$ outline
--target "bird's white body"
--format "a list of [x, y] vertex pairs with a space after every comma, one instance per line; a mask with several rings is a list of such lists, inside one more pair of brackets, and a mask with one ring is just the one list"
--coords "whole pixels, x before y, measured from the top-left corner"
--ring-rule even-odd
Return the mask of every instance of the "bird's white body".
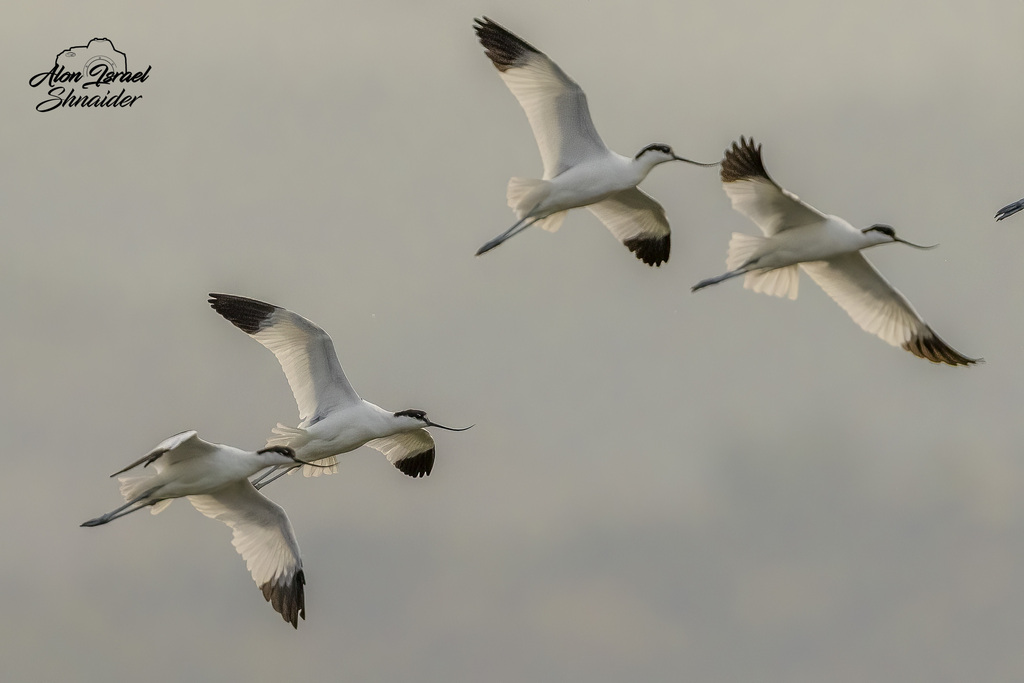
[[476, 22], [475, 31], [488, 56], [527, 115], [543, 161], [544, 173], [541, 179], [511, 178], [507, 191], [507, 199], [518, 220], [512, 227], [479, 249], [477, 256], [490, 250], [533, 224], [550, 231], [557, 230], [569, 209], [587, 207], [635, 255], [649, 265], [657, 266], [668, 260], [670, 249], [670, 227], [664, 211], [660, 204], [637, 188], [654, 166], [670, 161], [682, 161], [702, 165], [675, 155], [666, 144], [650, 144], [632, 158], [615, 153], [607, 147], [594, 127], [585, 94], [578, 84], [544, 54], [487, 17]]
[[605, 148], [602, 154], [594, 153], [553, 178], [545, 178], [547, 190], [525, 217], [546, 216], [575, 208], [583, 207], [600, 202], [620, 192], [634, 188], [643, 181], [655, 166], [668, 160], [656, 154], [645, 154], [639, 159], [627, 157]]
[[891, 242], [889, 238], [875, 231], [864, 233], [840, 217], [828, 214], [821, 222], [805, 225], [782, 231], [764, 238], [748, 259], [756, 263], [758, 269], [776, 269], [812, 261], [824, 261], [880, 244]]
[[[155, 461], [154, 468], [150, 473], [119, 478], [122, 483], [122, 491], [127, 501], [148, 490], [147, 498], [169, 502], [174, 498], [215, 493], [225, 487], [247, 479], [267, 467], [294, 463], [294, 459], [272, 451], [260, 453], [252, 452], [221, 444], [216, 444], [217, 448], [201, 456], [164, 463], [162, 459]], [[159, 511], [154, 506], [153, 514]]]
[[822, 213], [776, 183], [765, 171], [759, 146], [743, 138], [725, 153], [721, 171], [723, 186], [735, 209], [760, 227], [764, 235], [732, 234], [726, 261], [728, 273], [701, 281], [693, 287], [693, 291], [742, 275], [745, 288], [775, 296], [797, 297], [801, 268], [840, 305], [862, 329], [932, 362], [968, 366], [978, 361], [962, 355], [939, 338], [902, 294], [888, 283], [860, 252], [868, 247], [893, 242], [912, 244], [898, 237], [890, 226], [876, 225], [861, 230], [839, 217]]
[[[298, 459], [308, 462], [318, 462], [334, 456], [350, 452], [373, 440], [416, 430], [422, 430], [423, 422], [407, 416], [399, 416], [365, 400], [334, 410], [315, 423], [305, 426], [305, 421], [295, 428], [279, 425], [273, 430], [276, 435], [268, 440], [268, 445], [284, 445], [294, 449]], [[313, 476], [321, 470], [310, 468], [309, 475]]]
[[[253, 299], [223, 294], [211, 294], [210, 303], [216, 311], [274, 353], [285, 373], [299, 410], [300, 422], [296, 428], [278, 424], [267, 446], [289, 447], [294, 450], [298, 459], [315, 465], [306, 465], [303, 472], [307, 476], [336, 472], [336, 456], [366, 445], [381, 452], [403, 473], [415, 477], [430, 475], [434, 460], [434, 441], [425, 426], [441, 426], [427, 420], [425, 412], [417, 410], [390, 412], [360, 398], [349, 382], [340, 364], [331, 337], [316, 324], [286, 309]], [[261, 486], [270, 481], [258, 480]]]
[[153, 466], [153, 470], [119, 477], [120, 489], [126, 504], [100, 517], [85, 522], [82, 526], [98, 526], [148, 506], [154, 515], [166, 508], [175, 498], [186, 497], [198, 511], [208, 517], [221, 520], [233, 530], [233, 546], [244, 559], [253, 578], [265, 597], [286, 621], [297, 627], [298, 617], [304, 618], [304, 577], [299, 549], [292, 527], [283, 509], [258, 492], [248, 478], [268, 467], [296, 464], [294, 454], [290, 449], [276, 447], [256, 452], [204, 441], [192, 430], [168, 438], [142, 458], [111, 476], [117, 476], [135, 468]]

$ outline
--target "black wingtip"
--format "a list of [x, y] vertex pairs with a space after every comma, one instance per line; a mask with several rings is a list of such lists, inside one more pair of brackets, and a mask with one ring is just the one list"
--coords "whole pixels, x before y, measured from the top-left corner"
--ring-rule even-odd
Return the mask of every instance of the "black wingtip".
[[474, 29], [479, 41], [485, 49], [485, 53], [499, 71], [503, 72], [520, 64], [524, 56], [530, 52], [541, 54], [539, 50], [484, 15], [483, 19], [474, 19]]
[[720, 177], [723, 183], [740, 181], [749, 178], [762, 178], [770, 182], [775, 183], [768, 174], [763, 163], [760, 144], [756, 144], [753, 138], [747, 139], [741, 135], [739, 143], [733, 142], [732, 147], [726, 150], [721, 165]]
[[269, 582], [260, 586], [263, 595], [276, 611], [280, 613], [284, 620], [297, 629], [299, 616], [305, 621], [304, 586], [305, 582], [304, 571], [300, 569], [292, 578], [290, 582], [284, 585]]
[[952, 366], [967, 366], [984, 363], [984, 358], [969, 358], [958, 352], [950, 346], [928, 327], [925, 333], [916, 335], [903, 345], [904, 349], [919, 357], [938, 364], [944, 364]]
[[395, 467], [408, 476], [415, 478], [427, 476], [431, 473], [435, 458], [435, 448], [430, 449], [415, 455], [404, 458], [394, 463]]
[[671, 234], [660, 237], [654, 237], [644, 236], [627, 239], [623, 243], [636, 257], [648, 265], [656, 267], [669, 260], [671, 244]]
[[213, 309], [234, 325], [248, 334], [254, 334], [258, 332], [262, 324], [278, 307], [268, 303], [257, 300], [239, 296], [226, 294], [210, 293], [208, 301]]

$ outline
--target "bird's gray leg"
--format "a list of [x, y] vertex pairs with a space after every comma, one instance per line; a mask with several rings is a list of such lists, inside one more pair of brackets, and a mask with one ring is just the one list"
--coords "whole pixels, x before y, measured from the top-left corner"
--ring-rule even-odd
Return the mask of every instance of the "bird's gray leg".
[[995, 217], [998, 222], [1024, 209], [1024, 199], [1012, 203], [1000, 209], [997, 213]]
[[88, 527], [99, 526], [153, 504], [160, 500], [147, 500], [148, 497], [156, 492], [159, 487], [155, 487], [119, 507], [99, 517], [84, 522], [79, 526]]
[[302, 465], [295, 465], [291, 466], [287, 465], [281, 465], [276, 468], [281, 471], [275, 473], [269, 480], [267, 475], [263, 475], [258, 482], [254, 481], [253, 483], [254, 487], [258, 490], [287, 474], [293, 470], [301, 466]]
[[691, 292], [694, 292], [704, 288], [746, 273], [749, 271], [749, 266], [746, 265], [738, 269], [728, 272], [716, 277], [706, 279], [699, 282], [691, 288]]
[[273, 465], [265, 469], [249, 481], [258, 489], [261, 482], [262, 482], [279, 469], [279, 465]]
[[533, 217], [527, 216], [517, 222], [502, 234], [488, 242], [479, 249], [475, 254], [478, 256], [496, 247], [509, 238], [520, 232], [542, 218], [542, 216]]

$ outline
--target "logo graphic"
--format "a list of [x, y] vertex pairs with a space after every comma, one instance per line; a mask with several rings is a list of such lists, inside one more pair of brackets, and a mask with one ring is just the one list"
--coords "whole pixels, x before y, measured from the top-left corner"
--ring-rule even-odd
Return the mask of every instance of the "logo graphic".
[[[45, 84], [49, 87], [48, 98], [36, 105], [37, 111], [47, 112], [62, 108], [87, 107], [131, 107], [144, 96], [127, 92], [127, 86], [137, 88], [133, 84], [143, 83], [150, 77], [151, 65], [143, 71], [133, 72], [128, 70], [126, 54], [116, 49], [108, 38], [93, 38], [87, 45], [69, 48], [58, 53], [53, 66], [49, 71], [38, 73], [29, 79], [29, 85], [34, 88]], [[112, 90], [123, 84], [119, 93], [112, 94]], [[106, 86], [104, 95], [99, 93]]]

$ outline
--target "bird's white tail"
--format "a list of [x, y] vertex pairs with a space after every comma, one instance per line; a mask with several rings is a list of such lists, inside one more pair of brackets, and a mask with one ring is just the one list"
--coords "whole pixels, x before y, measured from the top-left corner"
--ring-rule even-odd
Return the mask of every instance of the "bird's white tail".
[[546, 231], [553, 232], [557, 231], [560, 227], [567, 213], [565, 210], [548, 216], [535, 222], [534, 225], [538, 226]]
[[741, 233], [732, 233], [731, 239], [729, 244], [726, 262], [727, 269], [731, 271], [739, 268], [746, 264], [755, 254], [762, 245], [767, 241], [766, 237]]
[[120, 491], [126, 502], [132, 501], [143, 495], [151, 487], [150, 483], [154, 476], [150, 474], [144, 475], [134, 475], [119, 477]]
[[508, 205], [516, 215], [517, 219], [521, 219], [530, 213], [548, 193], [548, 181], [530, 178], [513, 177], [509, 180], [507, 188], [507, 199]]
[[[293, 448], [296, 452], [297, 457], [302, 458], [301, 448], [311, 440], [306, 429], [285, 426], [279, 422], [276, 427], [272, 429], [272, 433], [276, 435], [268, 439], [267, 446], [287, 446]], [[322, 465], [330, 465], [330, 467], [316, 467], [305, 465], [301, 468], [305, 477], [316, 477], [322, 474], [332, 474], [337, 472], [336, 464], [337, 460], [335, 456], [330, 456], [315, 463]]]
[[[512, 177], [509, 182], [507, 189], [507, 200], [509, 207], [513, 209], [517, 219], [523, 219], [545, 198], [550, 191], [550, 181], [528, 178]], [[535, 221], [531, 224], [551, 232], [557, 231], [561, 225], [567, 212], [562, 211]]]
[[330, 456], [321, 460], [315, 461], [317, 465], [326, 466], [330, 467], [316, 467], [305, 464], [302, 468], [304, 477], [317, 477], [321, 475], [332, 474], [337, 473], [337, 456]]
[[[153, 486], [152, 482], [156, 475], [150, 474], [145, 475], [133, 475], [118, 478], [121, 493], [127, 503], [133, 501], [144, 495]], [[168, 506], [174, 500], [169, 498], [159, 501], [150, 507], [151, 514], [157, 514]]]
[[798, 266], [795, 264], [790, 266], [764, 271], [754, 271], [746, 274], [744, 280], [744, 288], [757, 292], [780, 297], [787, 297], [792, 300], [796, 299], [798, 294], [799, 276]]
[[271, 430], [275, 436], [268, 438], [266, 446], [286, 446], [291, 448], [296, 451], [309, 442], [310, 438], [307, 431], [301, 428], [291, 427], [279, 423]]
[[[774, 296], [796, 299], [798, 294], [799, 276], [798, 266], [794, 265], [771, 270], [751, 271], [744, 276], [744, 288]], [[733, 232], [729, 245], [726, 263], [729, 270], [740, 269], [749, 262], [768, 239], [767, 237]]]

